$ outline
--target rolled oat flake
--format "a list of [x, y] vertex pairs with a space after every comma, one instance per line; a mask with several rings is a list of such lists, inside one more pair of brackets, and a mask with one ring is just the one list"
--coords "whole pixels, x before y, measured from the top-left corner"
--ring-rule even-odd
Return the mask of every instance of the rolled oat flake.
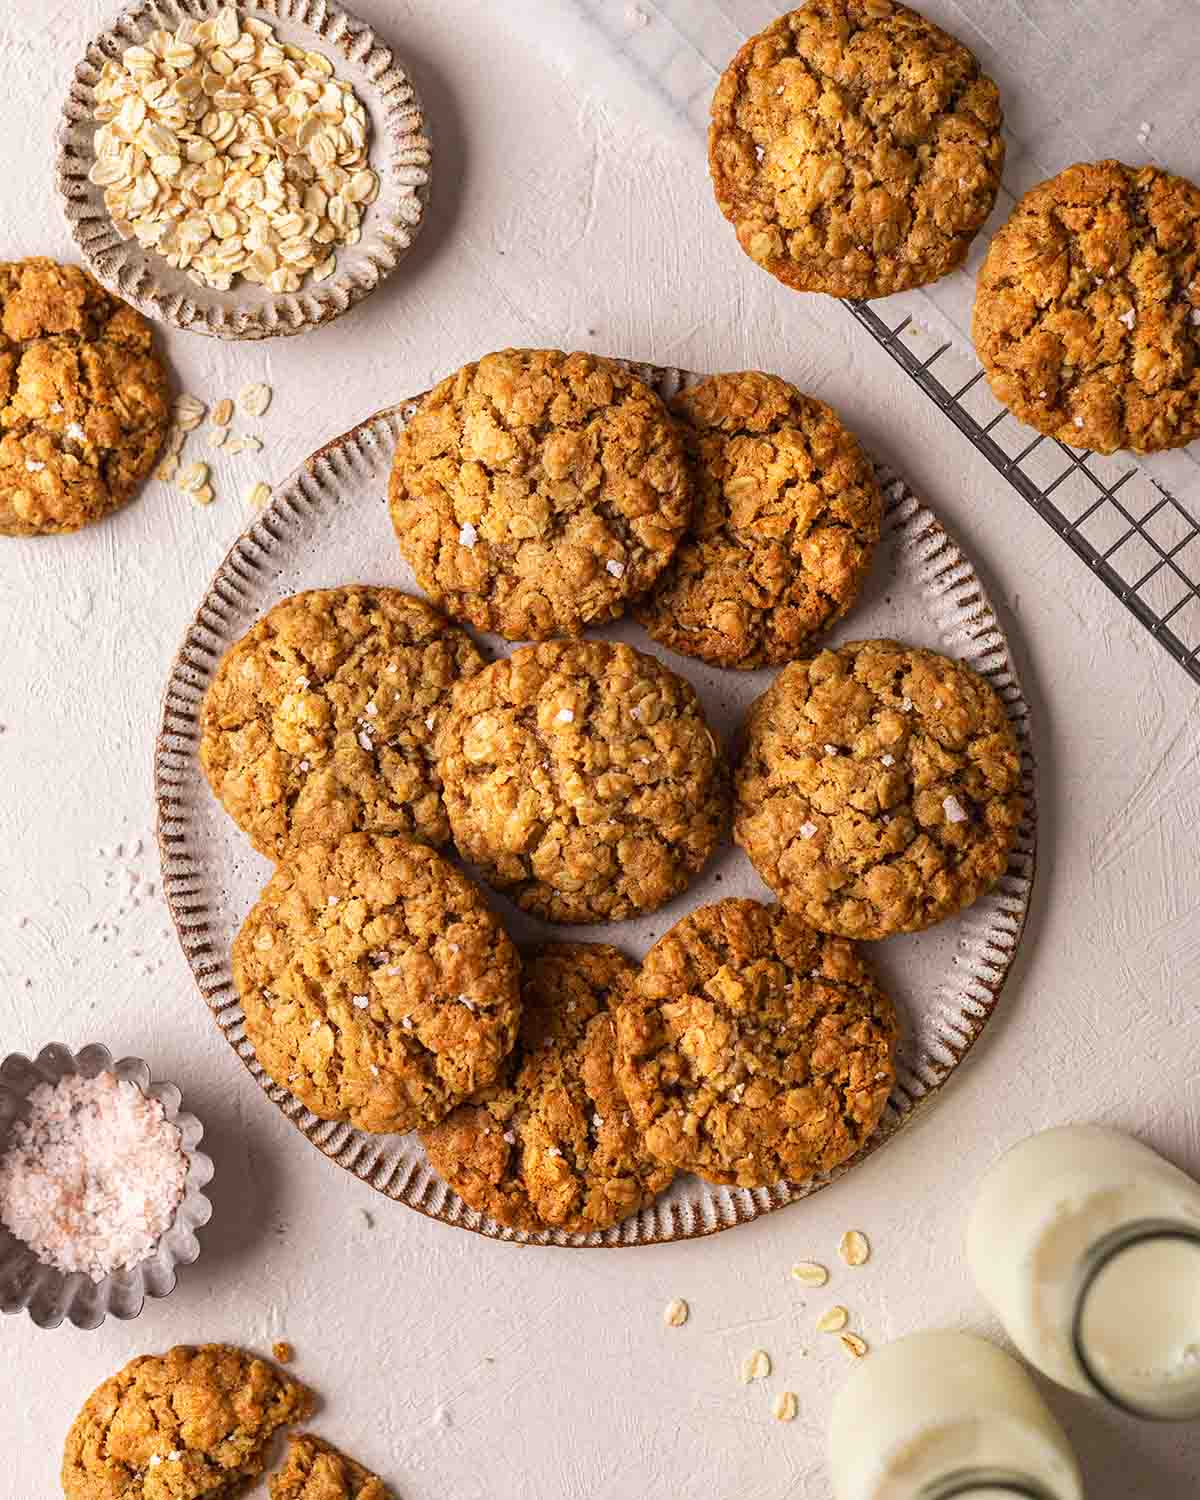
[[40, 1083], [27, 1095], [28, 1117], [15, 1121], [0, 1161], [0, 1222], [44, 1263], [65, 1274], [84, 1272], [96, 1283], [115, 1270], [131, 1268], [150, 1256], [171, 1223], [183, 1195], [188, 1166], [178, 1129], [166, 1119], [162, 1104], [109, 1072], [89, 1078], [68, 1075], [54, 1084]]

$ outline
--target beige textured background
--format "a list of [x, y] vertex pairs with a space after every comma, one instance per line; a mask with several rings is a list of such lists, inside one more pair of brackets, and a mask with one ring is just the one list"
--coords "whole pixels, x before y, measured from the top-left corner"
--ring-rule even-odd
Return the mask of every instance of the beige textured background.
[[[842, 1352], [810, 1331], [825, 1298], [805, 1295], [786, 1273], [800, 1256], [835, 1262], [836, 1238], [851, 1225], [872, 1236], [874, 1260], [830, 1288], [873, 1343], [932, 1324], [990, 1327], [964, 1268], [960, 1234], [973, 1180], [1006, 1143], [1054, 1121], [1097, 1118], [1132, 1128], [1199, 1174], [1200, 711], [1194, 686], [835, 305], [786, 293], [744, 260], [711, 201], [697, 128], [671, 102], [681, 88], [702, 99], [712, 62], [771, 11], [757, 0], [359, 0], [358, 7], [408, 58], [437, 128], [439, 187], [427, 236], [388, 287], [335, 327], [298, 341], [239, 348], [176, 335], [167, 346], [180, 385], [213, 399], [256, 377], [275, 387], [262, 454], [217, 463], [219, 502], [207, 512], [157, 484], [115, 521], [80, 537], [0, 548], [0, 1052], [95, 1040], [148, 1057], [206, 1121], [218, 1172], [203, 1258], [172, 1297], [131, 1324], [42, 1334], [21, 1318], [0, 1323], [0, 1497], [50, 1500], [65, 1428], [88, 1390], [131, 1355], [186, 1340], [295, 1341], [299, 1371], [323, 1393], [320, 1429], [381, 1470], [404, 1500], [784, 1500], [828, 1500], [822, 1453], [828, 1400], [846, 1371]], [[165, 668], [200, 591], [245, 518], [240, 494], [252, 479], [282, 477], [325, 437], [482, 351], [507, 342], [576, 345], [699, 368], [773, 368], [840, 407], [871, 447], [923, 488], [979, 562], [1014, 635], [1039, 726], [1043, 811], [1041, 881], [1019, 970], [987, 1039], [923, 1123], [818, 1199], [706, 1243], [632, 1252], [519, 1251], [434, 1225], [377, 1197], [311, 1152], [241, 1071], [198, 1000], [160, 908], [150, 825], [151, 740]], [[1012, 152], [1016, 187], [1095, 148], [1137, 159], [1143, 120], [1154, 158], [1200, 177], [1193, 99], [1200, 34], [1194, 1], [939, 0], [928, 8], [977, 45], [1004, 85], [1011, 121], [1031, 150]], [[7, 255], [71, 253], [51, 186], [50, 136], [69, 66], [113, 7], [93, 0], [6, 0], [0, 11], [0, 193]], [[1051, 1397], [1080, 1448], [1093, 1500], [1185, 1500], [1200, 1478], [1200, 1430], [1136, 1425], [1058, 1393]], [[735, 1366], [756, 1345], [770, 1350], [777, 1372], [765, 1386], [739, 1386]], [[785, 1386], [798, 1392], [801, 1415], [789, 1428], [770, 1420], [770, 1400]], [[660, 1310], [675, 1295], [693, 1306], [685, 1329], [664, 1330]], [[640, 71], [652, 42], [671, 84]], [[961, 278], [943, 303], [952, 320], [970, 287]]]

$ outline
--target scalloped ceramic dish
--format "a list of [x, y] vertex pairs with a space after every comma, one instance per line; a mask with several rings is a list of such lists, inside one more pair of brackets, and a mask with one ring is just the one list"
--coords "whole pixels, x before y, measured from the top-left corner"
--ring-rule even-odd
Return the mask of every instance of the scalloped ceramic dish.
[[[212, 798], [198, 761], [199, 710], [212, 673], [224, 651], [269, 607], [293, 591], [358, 581], [416, 589], [397, 551], [386, 507], [386, 479], [397, 435], [415, 408], [416, 398], [378, 413], [320, 450], [274, 492], [273, 502], [232, 548], [202, 599], [167, 681], [155, 771], [164, 889], [188, 962], [219, 1027], [256, 1082], [313, 1145], [386, 1196], [439, 1220], [506, 1241], [584, 1247], [643, 1245], [716, 1233], [805, 1197], [841, 1174], [754, 1190], [720, 1187], [683, 1176], [653, 1206], [604, 1233], [528, 1235], [507, 1229], [471, 1210], [431, 1172], [417, 1136], [372, 1136], [316, 1117], [262, 1072], [246, 1039], [229, 961], [231, 941], [271, 870]], [[1032, 888], [1036, 848], [1036, 803], [1028, 711], [1002, 629], [973, 566], [926, 505], [893, 474], [882, 474], [887, 502], [883, 540], [863, 597], [832, 638], [892, 635], [960, 657], [988, 678], [1004, 700], [1021, 745], [1027, 810], [1006, 876], [975, 907], [930, 930], [872, 945], [872, 957], [900, 1010], [903, 1028], [894, 1092], [877, 1133], [857, 1161], [886, 1143], [925, 1106], [969, 1051], [992, 1015], [1020, 943]], [[639, 958], [665, 929], [695, 906], [733, 894], [772, 899], [740, 851], [727, 845], [682, 897], [637, 921], [569, 929], [570, 937], [614, 942]], [[714, 730], [728, 742], [736, 725], [773, 674], [724, 671], [665, 651], [627, 619], [598, 633], [655, 653], [695, 686]], [[493, 901], [518, 943], [564, 933], [525, 915], [497, 894]], [[636, 364], [634, 370], [668, 397], [695, 376]], [[493, 655], [514, 649], [496, 637], [486, 639]]]
[[221, 339], [258, 339], [299, 334], [332, 321], [373, 291], [408, 252], [423, 223], [428, 202], [432, 148], [422, 108], [412, 83], [392, 52], [364, 22], [327, 0], [263, 0], [237, 5], [238, 15], [272, 24], [281, 40], [330, 55], [341, 78], [352, 84], [367, 113], [370, 126], [370, 164], [380, 177], [380, 195], [364, 214], [360, 243], [338, 248], [336, 272], [321, 284], [308, 280], [296, 294], [277, 294], [241, 280], [227, 293], [200, 286], [153, 251], [119, 237], [103, 201], [103, 191], [88, 180], [94, 161], [93, 88], [105, 63], [159, 27], [173, 31], [185, 18], [204, 20], [222, 8], [218, 0], [138, 0], [90, 45], [83, 61], [76, 67], [58, 133], [56, 176], [69, 226], [89, 270], [108, 288], [150, 318]]
[[209, 1221], [212, 1206], [202, 1190], [214, 1175], [211, 1159], [197, 1149], [204, 1131], [199, 1119], [182, 1109], [181, 1091], [171, 1082], [152, 1082], [148, 1063], [129, 1056], [115, 1062], [106, 1047], [94, 1043], [74, 1054], [63, 1044], [53, 1043], [44, 1047], [32, 1061], [21, 1054], [10, 1054], [0, 1065], [0, 1153], [4, 1148], [9, 1125], [21, 1112], [24, 1100], [35, 1086], [77, 1074], [88, 1079], [106, 1072], [135, 1085], [146, 1096], [161, 1101], [166, 1119], [177, 1127], [188, 1166], [183, 1196], [172, 1222], [150, 1257], [129, 1269], [114, 1272], [96, 1284], [84, 1273], [66, 1275], [38, 1261], [31, 1250], [0, 1225], [0, 1311], [13, 1314], [25, 1310], [36, 1325], [49, 1330], [66, 1321], [81, 1329], [97, 1329], [109, 1314], [122, 1320], [138, 1317], [146, 1300], [167, 1297], [177, 1285], [177, 1267], [194, 1263], [200, 1252], [196, 1231]]

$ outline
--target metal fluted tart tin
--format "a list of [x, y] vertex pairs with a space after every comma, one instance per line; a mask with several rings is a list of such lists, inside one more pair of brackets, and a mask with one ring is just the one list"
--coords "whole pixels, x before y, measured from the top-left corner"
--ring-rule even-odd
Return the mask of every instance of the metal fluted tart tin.
[[367, 24], [328, 0], [260, 0], [235, 6], [240, 20], [255, 19], [274, 26], [280, 41], [329, 55], [340, 78], [352, 85], [369, 118], [370, 165], [380, 179], [379, 196], [364, 213], [361, 240], [354, 246], [337, 246], [337, 271], [317, 284], [309, 277], [297, 293], [277, 293], [239, 279], [228, 292], [197, 285], [183, 270], [172, 269], [156, 251], [143, 249], [136, 239], [122, 241], [104, 203], [103, 191], [87, 177], [95, 162], [94, 89], [104, 65], [158, 29], [173, 31], [185, 20], [206, 21], [223, 8], [221, 0], [138, 0], [90, 44], [74, 73], [57, 134], [56, 179], [70, 230], [88, 268], [105, 286], [148, 317], [193, 332], [228, 340], [296, 335], [327, 324], [367, 296], [397, 267], [423, 225], [429, 198], [432, 146], [422, 105], [405, 70], [391, 49]]
[[[588, 1234], [551, 1230], [536, 1234], [508, 1229], [470, 1208], [432, 1172], [417, 1135], [368, 1135], [343, 1122], [321, 1120], [264, 1072], [248, 1040], [229, 961], [233, 937], [271, 872], [210, 794], [198, 757], [203, 698], [221, 656], [266, 610], [291, 593], [353, 581], [419, 591], [399, 555], [383, 498], [396, 439], [422, 399], [418, 395], [376, 414], [322, 447], [274, 491], [272, 501], [237, 541], [202, 594], [167, 683], [154, 767], [163, 889], [197, 986], [223, 1035], [255, 1082], [312, 1146], [386, 1197], [444, 1223], [507, 1242], [582, 1248], [621, 1248], [701, 1237], [730, 1229], [822, 1190], [886, 1143], [931, 1104], [992, 1019], [1025, 930], [1036, 864], [1037, 805], [1030, 715], [1005, 630], [970, 559], [927, 504], [895, 473], [879, 471], [885, 492], [883, 537], [862, 597], [832, 640], [890, 636], [952, 655], [984, 676], [1003, 700], [1020, 747], [1025, 812], [1005, 875], [976, 905], [928, 930], [871, 945], [870, 957], [902, 1015], [896, 1083], [881, 1124], [862, 1152], [832, 1174], [755, 1189], [716, 1186], [684, 1174], [649, 1207], [613, 1228]], [[567, 929], [572, 940], [610, 942], [637, 959], [670, 925], [697, 906], [729, 895], [773, 899], [739, 851], [727, 845], [680, 898], [634, 921]], [[660, 648], [629, 618], [604, 627], [602, 635], [656, 655], [695, 687], [714, 732], [729, 745], [748, 707], [775, 674], [726, 671]], [[493, 899], [513, 937], [522, 945], [563, 938], [565, 929], [534, 921], [497, 894]], [[629, 367], [667, 399], [699, 375], [636, 363]], [[512, 652], [513, 644], [488, 636], [485, 645], [496, 656]]]
[[213, 1176], [213, 1163], [198, 1147], [204, 1132], [200, 1120], [182, 1108], [181, 1092], [173, 1083], [153, 1081], [146, 1061], [128, 1056], [115, 1062], [106, 1046], [92, 1043], [76, 1053], [61, 1043], [50, 1043], [32, 1061], [21, 1054], [9, 1054], [0, 1065], [0, 1155], [4, 1151], [12, 1122], [24, 1112], [26, 1099], [35, 1087], [74, 1075], [90, 1079], [104, 1072], [131, 1083], [146, 1097], [160, 1101], [166, 1119], [180, 1132], [180, 1146], [189, 1164], [183, 1194], [171, 1224], [148, 1258], [131, 1268], [115, 1271], [96, 1284], [83, 1272], [66, 1274], [39, 1261], [31, 1249], [0, 1225], [0, 1312], [27, 1313], [37, 1326], [51, 1330], [66, 1321], [81, 1329], [97, 1329], [108, 1315], [127, 1320], [139, 1316], [147, 1299], [166, 1298], [176, 1287], [177, 1267], [193, 1263], [201, 1252], [196, 1232], [211, 1219], [211, 1205], [203, 1190]]

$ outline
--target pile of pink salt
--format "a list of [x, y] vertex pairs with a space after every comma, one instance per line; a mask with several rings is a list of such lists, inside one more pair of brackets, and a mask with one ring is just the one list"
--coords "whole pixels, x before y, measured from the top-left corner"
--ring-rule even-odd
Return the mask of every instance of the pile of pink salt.
[[92, 1079], [68, 1075], [54, 1084], [38, 1084], [27, 1097], [27, 1117], [13, 1121], [0, 1161], [0, 1222], [44, 1263], [66, 1274], [84, 1272], [96, 1283], [115, 1270], [132, 1267], [150, 1256], [171, 1223], [183, 1195], [188, 1166], [178, 1129], [166, 1119], [161, 1102], [145, 1097], [135, 1085], [104, 1072]]

